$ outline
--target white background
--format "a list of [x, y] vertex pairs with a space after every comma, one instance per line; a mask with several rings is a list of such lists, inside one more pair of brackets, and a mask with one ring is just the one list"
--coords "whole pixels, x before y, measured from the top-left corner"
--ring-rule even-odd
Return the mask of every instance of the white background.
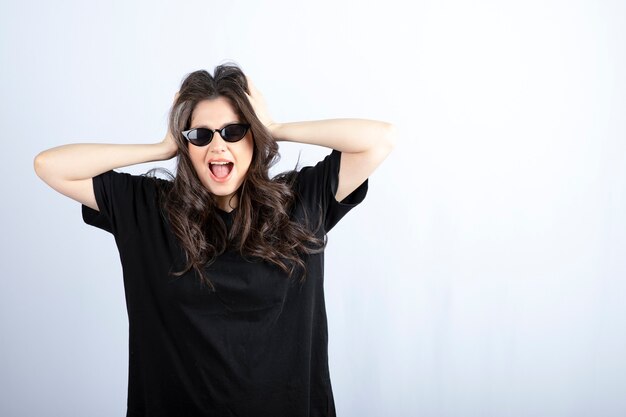
[[[2, 275], [0, 291], [0, 412], [1, 416], [123, 416], [126, 410], [128, 328], [119, 258], [112, 235], [83, 223], [79, 204], [48, 187], [34, 174], [33, 159], [40, 151], [67, 143], [154, 143], [163, 139], [172, 98], [186, 74], [231, 60], [239, 64], [264, 94], [274, 119], [282, 122], [347, 117], [369, 118], [392, 122], [399, 128], [398, 148], [370, 178], [368, 197], [331, 231], [326, 252], [326, 284], [331, 378], [339, 417], [400, 416], [626, 416], [626, 82], [626, 4], [622, 1], [420, 1], [416, 2], [174, 1], [1, 1], [0, 6], [0, 113], [2, 132]], [[274, 172], [293, 168], [300, 150], [305, 165], [317, 162], [331, 150], [316, 146], [281, 143], [282, 159]], [[155, 165], [173, 169], [173, 160], [119, 169], [139, 175]]]

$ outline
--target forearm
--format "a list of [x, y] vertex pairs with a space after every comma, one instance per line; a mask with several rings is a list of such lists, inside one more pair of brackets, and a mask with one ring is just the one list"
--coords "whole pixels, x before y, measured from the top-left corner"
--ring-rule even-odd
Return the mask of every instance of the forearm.
[[283, 123], [273, 123], [269, 128], [276, 141], [287, 141], [317, 145], [335, 149], [342, 152], [353, 153], [364, 152], [382, 144], [386, 144], [392, 141], [393, 124], [385, 122], [372, 120], [349, 118], [351, 119], [334, 119], [310, 121]]
[[40, 152], [35, 158], [34, 163], [35, 171], [39, 177], [52, 176], [66, 180], [76, 180], [90, 178], [112, 169], [141, 163], [169, 159], [166, 151], [160, 143], [152, 144], [111, 144], [89, 143], [78, 143], [59, 146]]

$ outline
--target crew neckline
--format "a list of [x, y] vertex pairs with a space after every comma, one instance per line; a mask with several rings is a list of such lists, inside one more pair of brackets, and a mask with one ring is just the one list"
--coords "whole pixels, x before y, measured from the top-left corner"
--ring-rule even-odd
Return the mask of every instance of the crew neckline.
[[227, 212], [224, 210], [218, 207], [216, 207], [217, 211], [225, 215], [233, 215], [237, 209], [238, 208], [235, 208], [229, 212]]

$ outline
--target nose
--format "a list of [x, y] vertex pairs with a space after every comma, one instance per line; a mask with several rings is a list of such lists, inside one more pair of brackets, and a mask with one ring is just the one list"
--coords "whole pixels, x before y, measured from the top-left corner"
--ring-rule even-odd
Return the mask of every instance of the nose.
[[214, 153], [218, 153], [223, 152], [226, 150], [226, 141], [222, 138], [220, 133], [219, 131], [215, 131], [212, 138], [211, 142], [209, 144], [209, 151]]

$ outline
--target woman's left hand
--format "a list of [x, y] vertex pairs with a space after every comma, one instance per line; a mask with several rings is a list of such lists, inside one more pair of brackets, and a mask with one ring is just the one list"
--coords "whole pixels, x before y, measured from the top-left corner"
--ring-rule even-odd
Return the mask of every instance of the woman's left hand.
[[264, 98], [260, 91], [256, 87], [251, 80], [250, 77], [246, 76], [248, 87], [250, 91], [250, 94], [246, 94], [254, 110], [256, 115], [259, 119], [266, 127], [271, 132], [274, 130], [272, 129], [278, 125], [275, 123], [270, 115]]

